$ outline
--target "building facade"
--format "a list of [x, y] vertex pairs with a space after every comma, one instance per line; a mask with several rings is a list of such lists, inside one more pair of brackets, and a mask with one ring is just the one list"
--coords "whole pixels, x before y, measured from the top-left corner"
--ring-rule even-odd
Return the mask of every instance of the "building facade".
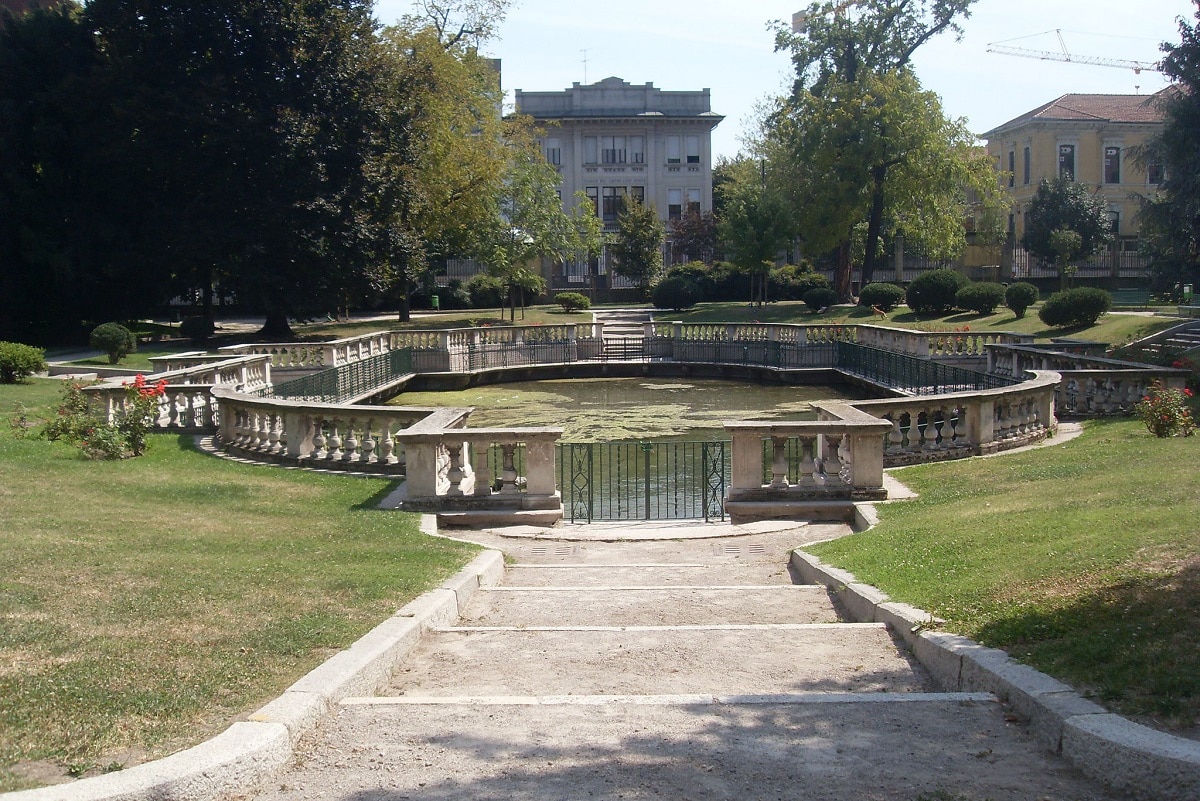
[[[614, 76], [590, 85], [575, 84], [564, 91], [532, 92], [515, 90], [516, 112], [532, 117], [544, 131], [541, 143], [546, 160], [557, 168], [561, 177], [560, 194], [566, 206], [573, 207], [578, 193], [583, 194], [608, 231], [615, 230], [618, 213], [627, 199], [634, 198], [653, 207], [670, 230], [669, 224], [689, 210], [707, 212], [712, 210], [712, 164], [711, 132], [724, 117], [711, 111], [709, 88], [696, 91], [666, 91], [648, 84], [634, 85]], [[564, 264], [561, 275], [551, 276], [555, 288], [585, 283], [596, 274], [608, 275], [605, 258], [598, 265]], [[671, 261], [669, 242], [666, 260]]]
[[[1138, 196], [1150, 193], [1162, 179], [1161, 167], [1140, 162], [1135, 150], [1161, 131], [1164, 123], [1156, 95], [1066, 94], [983, 134], [989, 154], [1002, 174], [1014, 202], [1009, 221], [1010, 238], [1018, 244], [1024, 232], [1023, 215], [1041, 180], [1061, 175], [1090, 186], [1104, 199], [1117, 240], [1095, 269], [1115, 277], [1136, 277], [1142, 269], [1138, 246]], [[1013, 275], [1017, 278], [1042, 276], [1021, 273], [1038, 270], [1018, 248], [1014, 249]]]

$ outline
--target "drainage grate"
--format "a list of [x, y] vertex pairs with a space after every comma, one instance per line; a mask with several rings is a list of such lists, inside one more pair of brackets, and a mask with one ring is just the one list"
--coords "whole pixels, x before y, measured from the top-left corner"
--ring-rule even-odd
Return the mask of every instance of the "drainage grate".
[[537, 545], [525, 546], [518, 550], [518, 554], [523, 556], [542, 557], [552, 556], [559, 557], [578, 556], [581, 550], [578, 545], [564, 544], [559, 544], [552, 547], [548, 545]]
[[748, 543], [744, 545], [728, 543], [714, 544], [713, 553], [717, 556], [765, 555], [767, 553], [766, 546], [760, 543]]

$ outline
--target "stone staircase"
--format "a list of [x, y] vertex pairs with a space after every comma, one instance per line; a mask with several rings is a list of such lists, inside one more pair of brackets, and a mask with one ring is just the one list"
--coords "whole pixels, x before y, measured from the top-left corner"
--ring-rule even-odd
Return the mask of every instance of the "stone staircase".
[[458, 622], [428, 634], [378, 697], [346, 699], [336, 720], [300, 754], [294, 769], [260, 799], [477, 799], [646, 798], [960, 799], [1107, 798], [1062, 763], [1042, 752], [1028, 734], [1008, 721], [999, 703], [988, 694], [938, 693], [920, 664], [896, 644], [883, 625], [848, 622], [823, 586], [793, 584], [787, 558], [797, 534], [665, 542], [505, 542], [510, 563], [503, 583], [479, 591]]
[[644, 338], [644, 323], [652, 321], [652, 315], [647, 309], [607, 309], [594, 312], [593, 316], [595, 321], [604, 324], [604, 340], [620, 339], [631, 340]]

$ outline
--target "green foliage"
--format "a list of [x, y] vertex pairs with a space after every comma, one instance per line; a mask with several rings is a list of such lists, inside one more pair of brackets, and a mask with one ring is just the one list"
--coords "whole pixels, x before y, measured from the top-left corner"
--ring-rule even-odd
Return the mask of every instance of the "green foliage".
[[106, 354], [110, 364], [117, 364], [121, 359], [137, 350], [137, 341], [135, 335], [127, 328], [119, 323], [109, 322], [98, 326], [90, 333], [89, 342], [92, 347]]
[[90, 459], [113, 460], [144, 455], [148, 445], [147, 436], [160, 414], [160, 401], [165, 393], [165, 379], [153, 385], [147, 384], [143, 375], [139, 374], [134, 381], [125, 385], [126, 395], [124, 406], [111, 422], [95, 414], [90, 407], [82, 386], [76, 383], [69, 383], [63, 389], [61, 401], [56, 414], [43, 428], [42, 435], [52, 441], [61, 441], [79, 448]]
[[788, 300], [802, 300], [811, 289], [830, 288], [830, 281], [823, 274], [815, 272], [809, 265], [794, 265], [788, 264], [770, 271], [768, 278], [769, 293], [771, 301]]
[[670, 229], [673, 252], [692, 261], [711, 264], [720, 248], [718, 223], [712, 212], [701, 212], [688, 208], [679, 218], [670, 222]]
[[973, 311], [979, 314], [991, 314], [995, 308], [1003, 303], [1005, 298], [1005, 287], [1001, 284], [989, 282], [973, 282], [959, 289], [955, 295], [954, 306], [962, 310]]
[[0, 383], [15, 383], [46, 369], [44, 349], [13, 342], [0, 342]]
[[503, 306], [506, 286], [503, 279], [483, 273], [478, 273], [470, 278], [465, 287], [472, 306], [477, 309], [486, 308], [498, 308]]
[[659, 282], [652, 290], [651, 299], [655, 308], [673, 310], [677, 311], [693, 307], [702, 299], [702, 293], [700, 287], [690, 280], [680, 277], [671, 277]]
[[208, 317], [194, 316], [185, 318], [181, 322], [179, 331], [181, 335], [195, 344], [199, 344], [205, 342], [211, 338], [215, 332], [215, 325]]
[[1084, 326], [1094, 325], [1101, 315], [1111, 309], [1112, 301], [1110, 293], [1100, 289], [1089, 287], [1077, 287], [1052, 294], [1038, 310], [1039, 319], [1048, 326], [1057, 327]]
[[837, 303], [838, 299], [837, 292], [830, 288], [815, 288], [808, 291], [804, 296], [803, 300], [806, 306], [813, 311], [820, 311], [828, 308]]
[[906, 303], [914, 312], [941, 314], [955, 307], [955, 300], [958, 290], [969, 283], [969, 279], [960, 272], [950, 269], [936, 269], [919, 274], [906, 288]]
[[591, 305], [589, 298], [581, 293], [569, 292], [555, 294], [554, 300], [562, 309], [565, 312], [574, 312], [589, 309]]
[[1018, 319], [1023, 318], [1027, 309], [1036, 304], [1040, 297], [1040, 290], [1034, 285], [1027, 282], [1015, 282], [1006, 288], [1004, 296], [1005, 305], [1012, 310]]
[[867, 284], [861, 288], [859, 295], [859, 305], [865, 307], [877, 307], [886, 312], [890, 312], [903, 301], [905, 294], [904, 288], [892, 283], [875, 282]]
[[721, 263], [710, 265], [694, 260], [685, 263], [672, 265], [667, 268], [664, 278], [671, 278], [676, 277], [683, 278], [695, 284], [702, 292], [702, 301], [709, 300], [720, 297], [723, 290], [722, 284], [729, 276], [729, 272], [723, 268]]
[[609, 248], [614, 260], [613, 270], [620, 275], [636, 282], [639, 287], [647, 288], [656, 280], [662, 267], [662, 248], [665, 238], [665, 229], [652, 206], [630, 199], [618, 214], [617, 231], [610, 241]]
[[1151, 433], [1160, 438], [1192, 436], [1196, 427], [1188, 405], [1188, 400], [1193, 394], [1190, 389], [1181, 390], [1164, 387], [1156, 381], [1147, 394], [1137, 405], [1135, 411]]
[[1113, 239], [1106, 205], [1103, 198], [1089, 190], [1088, 185], [1074, 182], [1062, 175], [1052, 180], [1042, 179], [1024, 214], [1025, 230], [1020, 243], [1034, 256], [1058, 264], [1061, 270], [1068, 262], [1076, 258], [1089, 258], [1104, 248]]

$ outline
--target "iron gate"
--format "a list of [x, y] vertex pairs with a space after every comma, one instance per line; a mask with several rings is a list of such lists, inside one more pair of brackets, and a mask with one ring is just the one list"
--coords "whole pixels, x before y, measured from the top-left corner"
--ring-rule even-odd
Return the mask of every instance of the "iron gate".
[[558, 457], [558, 483], [566, 514], [572, 522], [599, 520], [725, 519], [723, 501], [729, 478], [728, 441], [699, 442], [667, 441], [660, 442], [560, 443]]

